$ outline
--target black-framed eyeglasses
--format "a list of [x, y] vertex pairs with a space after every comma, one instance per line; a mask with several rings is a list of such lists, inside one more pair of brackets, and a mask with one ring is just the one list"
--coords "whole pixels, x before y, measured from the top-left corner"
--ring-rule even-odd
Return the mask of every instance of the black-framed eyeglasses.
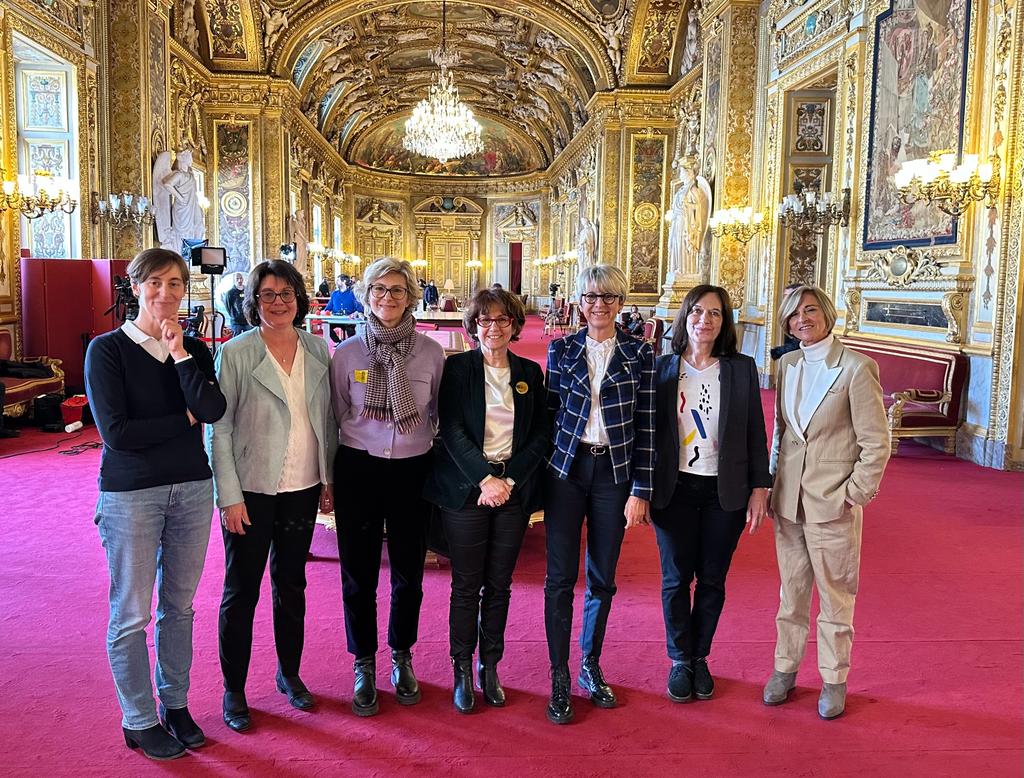
[[296, 298], [296, 292], [291, 287], [287, 287], [280, 292], [276, 292], [271, 289], [264, 289], [259, 292], [257, 296], [260, 301], [265, 304], [273, 304], [278, 297], [286, 304], [294, 302]]
[[610, 293], [597, 294], [597, 293], [588, 292], [581, 295], [581, 299], [588, 304], [591, 305], [595, 304], [599, 299], [607, 305], [612, 305], [617, 302], [624, 300], [623, 296], [618, 294]]
[[408, 289], [403, 286], [388, 287], [381, 284], [373, 284], [369, 286], [370, 295], [375, 299], [383, 299], [388, 293], [396, 301], [402, 301], [408, 296]]
[[478, 317], [475, 321], [478, 327], [486, 329], [496, 324], [500, 328], [504, 329], [512, 325], [512, 319], [507, 316], [499, 316], [494, 318], [486, 317]]

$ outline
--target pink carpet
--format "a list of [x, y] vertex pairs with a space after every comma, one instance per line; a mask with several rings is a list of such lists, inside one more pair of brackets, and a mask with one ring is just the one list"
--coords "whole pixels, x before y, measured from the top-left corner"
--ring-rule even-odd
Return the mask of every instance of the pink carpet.
[[[302, 676], [320, 701], [313, 713], [296, 712], [275, 689], [268, 586], [260, 604], [248, 696], [255, 723], [250, 734], [233, 734], [221, 722], [216, 622], [223, 568], [222, 542], [215, 531], [196, 603], [195, 658], [190, 708], [207, 733], [209, 746], [173, 763], [156, 764], [125, 748], [104, 649], [107, 572], [92, 516], [99, 456], [95, 449], [71, 457], [52, 451], [0, 459], [4, 541], [0, 546], [0, 772], [9, 776], [274, 775], [278, 776], [397, 775], [633, 776], [685, 771], [687, 775], [1020, 775], [1022, 754], [1022, 640], [1021, 519], [1024, 512], [1024, 477], [980, 468], [912, 443], [891, 463], [879, 499], [867, 510], [854, 662], [847, 713], [835, 722], [821, 722], [814, 713], [819, 685], [812, 642], [791, 703], [774, 709], [760, 704], [760, 687], [771, 669], [778, 584], [770, 529], [742, 539], [729, 580], [728, 599], [710, 663], [717, 680], [715, 700], [675, 705], [663, 694], [668, 666], [660, 610], [658, 560], [652, 531], [632, 530], [625, 543], [603, 666], [623, 700], [618, 710], [598, 710], [577, 696], [577, 722], [558, 728], [544, 719], [548, 682], [542, 611], [544, 527], [529, 531], [515, 579], [502, 674], [509, 706], [460, 716], [450, 704], [451, 667], [447, 656], [448, 568], [429, 568], [415, 665], [424, 687], [423, 702], [409, 709], [396, 705], [382, 668], [380, 716], [360, 720], [350, 712], [352, 671], [345, 646], [335, 537], [318, 527], [310, 563], [306, 651]], [[0, 455], [44, 447], [69, 437], [26, 431], [18, 442], [0, 441]], [[546, 346], [533, 325], [516, 351], [542, 360]], [[97, 439], [92, 429], [61, 447]]]

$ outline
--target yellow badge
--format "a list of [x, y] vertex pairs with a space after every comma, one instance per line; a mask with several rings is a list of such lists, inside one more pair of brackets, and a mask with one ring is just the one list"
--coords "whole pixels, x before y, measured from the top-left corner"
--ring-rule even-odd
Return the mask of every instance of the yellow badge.
[[515, 389], [517, 393], [522, 395], [527, 393], [529, 388], [527, 383], [523, 381], [520, 381], [515, 384]]
[[368, 370], [354, 370], [354, 380], [355, 382], [364, 384], [367, 383], [368, 377]]

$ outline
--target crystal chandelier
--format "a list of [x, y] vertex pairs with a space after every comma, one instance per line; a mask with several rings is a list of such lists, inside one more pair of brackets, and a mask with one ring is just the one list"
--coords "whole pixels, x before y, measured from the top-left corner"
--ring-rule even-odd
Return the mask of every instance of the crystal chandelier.
[[440, 47], [430, 54], [430, 59], [438, 68], [438, 73], [434, 74], [427, 98], [420, 101], [405, 124], [404, 148], [424, 156], [434, 158], [442, 163], [482, 151], [481, 126], [469, 108], [460, 100], [451, 69], [460, 63], [458, 52], [449, 52], [446, 47], [446, 4], [442, 1], [442, 34]]
[[5, 169], [0, 166], [0, 212], [8, 210], [18, 211], [26, 218], [31, 220], [55, 211], [70, 214], [76, 210], [78, 193], [76, 184], [68, 179], [56, 177], [44, 170], [38, 170], [29, 175], [18, 175], [17, 180], [8, 178]]
[[805, 189], [800, 181], [794, 181], [794, 194], [786, 195], [780, 205], [779, 222], [782, 227], [791, 229], [800, 236], [821, 235], [832, 225], [847, 226], [849, 222], [851, 207], [850, 196], [851, 192], [849, 188], [842, 189], [842, 200], [838, 203], [831, 192], [826, 192], [820, 197], [814, 189]]

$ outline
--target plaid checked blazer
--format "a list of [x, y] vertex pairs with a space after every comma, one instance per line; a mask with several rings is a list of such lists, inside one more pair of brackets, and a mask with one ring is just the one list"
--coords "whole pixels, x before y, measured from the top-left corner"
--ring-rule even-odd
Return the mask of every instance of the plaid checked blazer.
[[[615, 482], [619, 484], [632, 480], [631, 495], [650, 501], [652, 493], [654, 460], [655, 390], [655, 369], [652, 347], [616, 330], [617, 343], [600, 390], [604, 422], [608, 433]], [[563, 481], [567, 478], [591, 410], [591, 395], [589, 371], [586, 355], [586, 329], [575, 334], [553, 341], [549, 347], [545, 380], [549, 411], [554, 421], [554, 447], [548, 463], [549, 470]]]

